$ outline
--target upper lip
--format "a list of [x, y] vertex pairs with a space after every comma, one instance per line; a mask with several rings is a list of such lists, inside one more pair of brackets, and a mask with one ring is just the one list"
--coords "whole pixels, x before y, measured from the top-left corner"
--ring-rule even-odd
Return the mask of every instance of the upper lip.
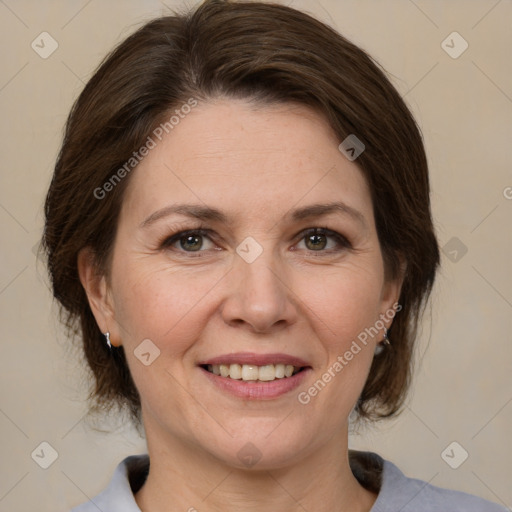
[[261, 366], [273, 364], [279, 364], [292, 365], [296, 367], [306, 367], [310, 365], [304, 360], [298, 357], [286, 354], [280, 353], [259, 354], [246, 352], [241, 352], [239, 353], [231, 353], [211, 358], [207, 360], [202, 361], [197, 365], [208, 365], [233, 364]]

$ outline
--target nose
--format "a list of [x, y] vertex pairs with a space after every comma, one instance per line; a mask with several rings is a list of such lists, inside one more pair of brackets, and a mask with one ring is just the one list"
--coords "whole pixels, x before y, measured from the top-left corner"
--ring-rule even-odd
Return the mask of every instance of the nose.
[[284, 266], [273, 257], [270, 252], [265, 251], [254, 261], [250, 264], [237, 255], [227, 281], [227, 296], [222, 307], [222, 317], [227, 324], [236, 327], [244, 327], [255, 333], [269, 333], [283, 329], [296, 322], [298, 317], [297, 299], [293, 292], [289, 276], [285, 271]]

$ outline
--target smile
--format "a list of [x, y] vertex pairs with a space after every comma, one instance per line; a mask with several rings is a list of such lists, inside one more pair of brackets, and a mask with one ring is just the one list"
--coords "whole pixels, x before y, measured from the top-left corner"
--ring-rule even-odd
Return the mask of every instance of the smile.
[[313, 369], [306, 359], [291, 354], [277, 353], [260, 354], [249, 352], [238, 352], [221, 354], [211, 358], [198, 361], [197, 365], [206, 379], [218, 390], [222, 393], [246, 400], [272, 400], [286, 395], [303, 383]]
[[248, 382], [252, 381], [269, 382], [278, 379], [282, 379], [291, 377], [301, 371], [303, 367], [294, 366], [289, 364], [268, 364], [260, 366], [247, 364], [235, 364], [213, 364], [203, 365], [203, 368], [214, 375], [234, 380], [240, 380]]

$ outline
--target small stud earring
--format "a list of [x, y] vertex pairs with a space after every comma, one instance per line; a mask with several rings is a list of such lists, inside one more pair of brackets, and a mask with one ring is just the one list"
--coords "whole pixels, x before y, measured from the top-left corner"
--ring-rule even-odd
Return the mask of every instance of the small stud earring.
[[106, 341], [107, 344], [110, 350], [112, 347], [110, 339], [110, 333], [108, 332], [107, 332], [104, 334]]

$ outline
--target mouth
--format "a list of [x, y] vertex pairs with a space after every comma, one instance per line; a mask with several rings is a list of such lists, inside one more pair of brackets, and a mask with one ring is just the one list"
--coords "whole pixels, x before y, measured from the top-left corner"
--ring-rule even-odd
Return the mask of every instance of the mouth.
[[232, 364], [211, 364], [199, 365], [206, 371], [214, 375], [233, 380], [239, 380], [247, 382], [270, 382], [276, 380], [289, 378], [306, 369], [304, 366], [296, 366], [288, 364], [268, 364], [260, 366], [249, 364], [240, 364], [234, 363]]
[[300, 385], [306, 378], [312, 367], [303, 359], [286, 354], [279, 353], [267, 354], [258, 354], [245, 352], [227, 354], [198, 362], [198, 366], [210, 383], [223, 393], [247, 400], [267, 400], [276, 399], [289, 393]]

